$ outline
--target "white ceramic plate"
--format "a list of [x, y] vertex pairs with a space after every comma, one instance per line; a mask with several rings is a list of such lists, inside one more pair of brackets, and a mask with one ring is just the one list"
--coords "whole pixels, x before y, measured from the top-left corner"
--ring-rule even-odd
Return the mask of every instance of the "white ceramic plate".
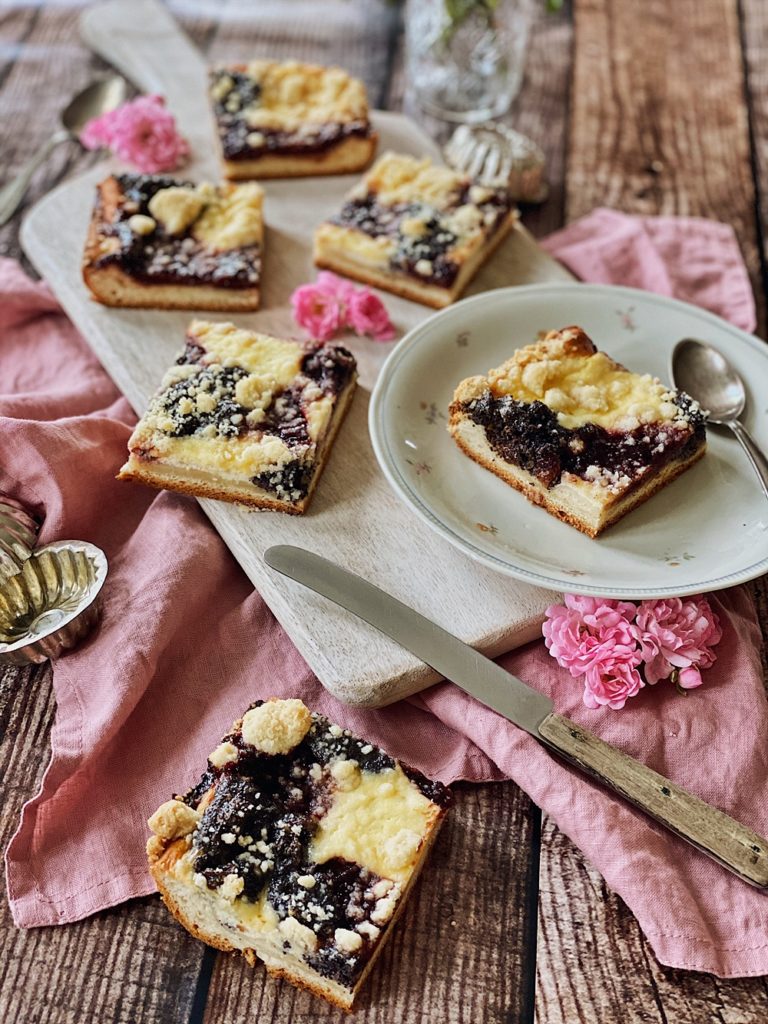
[[496, 290], [464, 301], [428, 319], [408, 333], [391, 354], [373, 393], [369, 420], [374, 449], [384, 474], [401, 498], [437, 532], [481, 562], [503, 572], [555, 590], [628, 598], [684, 595], [724, 588], [768, 572], [768, 503], [735, 438], [722, 428], [708, 428], [708, 454], [691, 469], [595, 541], [557, 520], [461, 453], [446, 430], [447, 409], [457, 382], [501, 364], [517, 348], [533, 342], [541, 331], [578, 323], [600, 348], [629, 368], [669, 380], [669, 359], [675, 343], [684, 336], [709, 342], [726, 354], [747, 383], [748, 403], [744, 421], [764, 450], [768, 450], [768, 345], [707, 312], [678, 301], [629, 288], [580, 284], [544, 284]]

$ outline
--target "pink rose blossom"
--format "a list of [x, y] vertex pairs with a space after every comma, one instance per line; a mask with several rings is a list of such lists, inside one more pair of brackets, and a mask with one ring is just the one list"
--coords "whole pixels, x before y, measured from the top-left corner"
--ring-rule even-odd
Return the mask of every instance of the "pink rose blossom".
[[178, 167], [189, 155], [188, 143], [178, 133], [174, 116], [165, 108], [163, 96], [155, 95], [138, 97], [88, 122], [81, 133], [80, 140], [83, 146], [88, 149], [108, 148], [118, 157], [134, 165], [143, 173], [153, 173], [172, 170]]
[[347, 312], [348, 322], [359, 335], [369, 335], [376, 340], [391, 340], [395, 335], [395, 331], [385, 307], [381, 300], [372, 292], [368, 288], [360, 290], [355, 290], [350, 297]]
[[299, 325], [305, 328], [313, 339], [319, 341], [326, 341], [331, 339], [343, 324], [343, 307], [337, 296], [313, 284], [306, 284], [296, 289], [291, 296], [294, 318]]
[[686, 599], [675, 598], [642, 602], [638, 609], [636, 622], [640, 632], [640, 642], [645, 663], [645, 676], [648, 683], [653, 684], [668, 677], [675, 668], [681, 670], [678, 681], [683, 688], [691, 688], [702, 683], [699, 669], [711, 667], [716, 657], [712, 648], [720, 641], [722, 634], [718, 619], [705, 598], [700, 596]]
[[565, 605], [555, 605], [546, 610], [546, 619], [542, 627], [546, 646], [561, 667], [567, 668], [573, 677], [584, 675], [590, 668], [613, 658], [623, 658], [631, 652], [638, 654], [636, 664], [641, 660], [638, 646], [639, 632], [631, 620], [635, 613], [635, 606], [631, 603], [565, 594]]
[[315, 284], [319, 289], [338, 298], [342, 302], [347, 306], [355, 290], [355, 286], [349, 281], [329, 271], [320, 271], [317, 276]]
[[296, 322], [307, 330], [314, 340], [330, 340], [341, 328], [350, 327], [359, 335], [369, 335], [376, 340], [389, 340], [395, 336], [395, 331], [383, 303], [367, 288], [358, 289], [350, 282], [328, 271], [321, 271], [314, 283], [302, 285], [293, 292], [291, 299]]
[[637, 668], [642, 658], [641, 652], [638, 647], [634, 651], [618, 646], [612, 651], [604, 647], [601, 659], [594, 661], [585, 674], [583, 700], [586, 706], [593, 709], [606, 705], [615, 710], [623, 708], [627, 699], [636, 695], [645, 684]]

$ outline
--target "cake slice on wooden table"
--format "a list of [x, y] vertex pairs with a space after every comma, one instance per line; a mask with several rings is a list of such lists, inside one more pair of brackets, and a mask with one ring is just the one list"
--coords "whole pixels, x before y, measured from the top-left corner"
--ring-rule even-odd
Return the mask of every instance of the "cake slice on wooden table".
[[159, 176], [125, 174], [108, 178], [99, 184], [84, 254], [83, 279], [95, 298], [105, 305], [122, 307], [230, 311], [250, 311], [258, 308], [263, 246], [262, 188], [256, 184], [215, 186], [207, 183], [197, 185]]
[[369, 119], [366, 92], [363, 83], [340, 68], [311, 65], [294, 61], [255, 60], [247, 64], [237, 64], [214, 69], [210, 76], [210, 95], [222, 154], [224, 175], [231, 179], [268, 178], [350, 173], [364, 169], [374, 155], [377, 138]]
[[261, 958], [270, 974], [305, 988], [348, 1010], [402, 909], [450, 803], [450, 791], [305, 707], [301, 700], [273, 700], [255, 703], [209, 756], [207, 768], [199, 783], [186, 794], [163, 804], [148, 821], [153, 834], [147, 848], [151, 872], [169, 910], [192, 934], [221, 950], [240, 950], [252, 965]]
[[347, 349], [329, 344], [307, 345], [246, 330], [232, 324], [195, 321], [189, 327], [185, 349], [166, 375], [129, 439], [129, 457], [118, 477], [194, 495], [242, 503], [256, 508], [302, 513], [308, 505], [356, 386], [356, 362]]
[[476, 185], [469, 177], [426, 160], [387, 152], [350, 193], [340, 212], [319, 226], [315, 234], [314, 254], [315, 264], [436, 308], [452, 303], [514, 225], [517, 214], [507, 189]]
[[487, 375], [468, 378], [458, 385], [450, 409], [449, 430], [463, 452], [552, 514], [594, 537], [676, 478], [703, 455], [706, 447], [705, 416], [697, 403], [686, 394], [667, 387], [651, 376], [631, 372], [600, 351], [579, 327], [570, 327], [549, 333], [537, 343], [517, 350], [507, 362]]

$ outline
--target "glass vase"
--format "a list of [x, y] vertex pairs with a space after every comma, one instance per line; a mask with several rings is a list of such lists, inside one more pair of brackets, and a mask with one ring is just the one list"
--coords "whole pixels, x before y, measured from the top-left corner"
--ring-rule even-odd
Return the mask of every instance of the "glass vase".
[[508, 110], [521, 85], [534, 0], [408, 0], [406, 11], [407, 81], [408, 99], [430, 115], [451, 122], [476, 123], [502, 115]]

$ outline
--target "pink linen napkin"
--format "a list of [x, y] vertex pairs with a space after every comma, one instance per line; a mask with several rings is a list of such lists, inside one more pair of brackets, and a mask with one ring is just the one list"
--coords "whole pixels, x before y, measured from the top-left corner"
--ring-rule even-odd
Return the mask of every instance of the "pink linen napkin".
[[[100, 544], [111, 559], [101, 630], [54, 666], [54, 686], [58, 709], [51, 737], [52, 757], [40, 793], [27, 804], [6, 856], [9, 899], [16, 924], [26, 927], [72, 921], [154, 888], [144, 866], [145, 818], [162, 800], [194, 782], [219, 737], [252, 700], [272, 695], [295, 696], [443, 781], [514, 778], [574, 841], [633, 911], [660, 960], [667, 965], [733, 976], [768, 974], [768, 900], [583, 777], [558, 764], [530, 738], [447, 682], [381, 711], [356, 711], [339, 704], [323, 690], [192, 500], [114, 481], [134, 416], [45, 288], [27, 281], [15, 263], [0, 262], [0, 488], [47, 513], [40, 542], [74, 536]], [[758, 656], [759, 630], [747, 592], [735, 588], [712, 598], [725, 632], [715, 667], [706, 674], [704, 686], [681, 699], [671, 687], [648, 688], [621, 712], [589, 711], [581, 704], [581, 687], [556, 666], [540, 642], [502, 658], [501, 663], [552, 696], [557, 709], [761, 832], [768, 833], [768, 716]], [[749, 282], [730, 228], [704, 221], [628, 217], [611, 211], [598, 211], [548, 240], [547, 246], [581, 277], [649, 287], [695, 300], [748, 329], [755, 325]]]

